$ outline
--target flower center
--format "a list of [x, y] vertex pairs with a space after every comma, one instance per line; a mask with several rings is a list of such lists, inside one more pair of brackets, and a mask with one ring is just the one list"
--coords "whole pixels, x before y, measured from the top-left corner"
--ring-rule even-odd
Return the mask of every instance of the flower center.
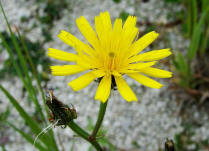
[[116, 69], [116, 61], [115, 63], [116, 59], [115, 61], [116, 57], [115, 59], [115, 53], [113, 52], [109, 52], [108, 56], [109, 55], [108, 61], [107, 68], [109, 71], [112, 71]]
[[114, 58], [115, 55], [114, 52], [109, 52], [109, 56], [110, 58]]

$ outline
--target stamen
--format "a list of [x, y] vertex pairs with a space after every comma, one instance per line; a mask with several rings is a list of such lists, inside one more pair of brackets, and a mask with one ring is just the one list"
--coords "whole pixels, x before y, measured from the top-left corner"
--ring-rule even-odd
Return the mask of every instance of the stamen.
[[113, 52], [109, 52], [109, 55], [112, 59], [115, 55], [115, 53]]

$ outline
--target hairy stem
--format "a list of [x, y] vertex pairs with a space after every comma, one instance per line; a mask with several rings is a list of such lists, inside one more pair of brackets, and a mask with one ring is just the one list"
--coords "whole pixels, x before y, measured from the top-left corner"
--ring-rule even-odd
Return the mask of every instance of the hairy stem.
[[74, 131], [74, 132], [87, 141], [93, 145], [91, 146], [94, 146], [97, 151], [102, 151], [103, 149], [102, 148], [96, 140], [92, 141], [91, 142], [89, 138], [90, 136], [90, 135], [75, 123], [72, 121], [67, 125]]
[[108, 100], [104, 103], [103, 104], [101, 101], [100, 108], [96, 124], [92, 133], [90, 137], [90, 139], [94, 141], [99, 130], [101, 126], [102, 122], [103, 121], [106, 110], [107, 105], [108, 101]]

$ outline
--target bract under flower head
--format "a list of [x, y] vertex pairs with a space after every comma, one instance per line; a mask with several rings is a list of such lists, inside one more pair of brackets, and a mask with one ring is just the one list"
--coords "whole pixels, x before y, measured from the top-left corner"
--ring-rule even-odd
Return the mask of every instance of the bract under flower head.
[[159, 34], [154, 31], [150, 32], [138, 39], [137, 40], [138, 30], [136, 23], [137, 18], [134, 16], [129, 16], [122, 26], [122, 19], [117, 18], [112, 27], [110, 16], [108, 12], [102, 12], [100, 15], [95, 17], [95, 32], [94, 30], [86, 19], [82, 16], [76, 20], [77, 25], [80, 31], [88, 42], [84, 43], [71, 34], [66, 31], [62, 30], [58, 37], [65, 43], [77, 50], [75, 54], [66, 52], [53, 48], [49, 48], [48, 55], [53, 58], [64, 61], [75, 62], [75, 65], [51, 66], [52, 74], [56, 76], [66, 76], [86, 71], [90, 71], [70, 82], [69, 84], [75, 92], [88, 86], [93, 81], [98, 78], [102, 78], [96, 91], [95, 99], [104, 102], [106, 102], [110, 94], [111, 88], [112, 76], [114, 77], [118, 90], [123, 98], [128, 101], [138, 101], [134, 93], [123, 78], [124, 73], [143, 85], [153, 88], [161, 88], [163, 85], [152, 79], [144, 75], [159, 78], [168, 78], [172, 76], [172, 73], [170, 72], [152, 67], [159, 60], [171, 55], [170, 49], [153, 50], [149, 52], [141, 53], [141, 51], [154, 41], [158, 36]]

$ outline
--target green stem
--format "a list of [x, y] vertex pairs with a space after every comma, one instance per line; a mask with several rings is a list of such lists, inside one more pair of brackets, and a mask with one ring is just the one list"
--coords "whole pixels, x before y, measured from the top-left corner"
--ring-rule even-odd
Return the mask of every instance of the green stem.
[[103, 121], [106, 110], [107, 105], [108, 101], [108, 100], [104, 103], [101, 102], [100, 104], [100, 108], [97, 120], [96, 124], [93, 131], [91, 135], [91, 139], [94, 140], [95, 140], [97, 134], [101, 126], [102, 122]]
[[75, 123], [72, 121], [67, 125], [71, 128], [71, 129], [81, 137], [93, 145], [97, 151], [102, 151], [103, 150], [99, 144], [96, 140], [92, 141], [90, 141], [89, 137], [90, 135]]

